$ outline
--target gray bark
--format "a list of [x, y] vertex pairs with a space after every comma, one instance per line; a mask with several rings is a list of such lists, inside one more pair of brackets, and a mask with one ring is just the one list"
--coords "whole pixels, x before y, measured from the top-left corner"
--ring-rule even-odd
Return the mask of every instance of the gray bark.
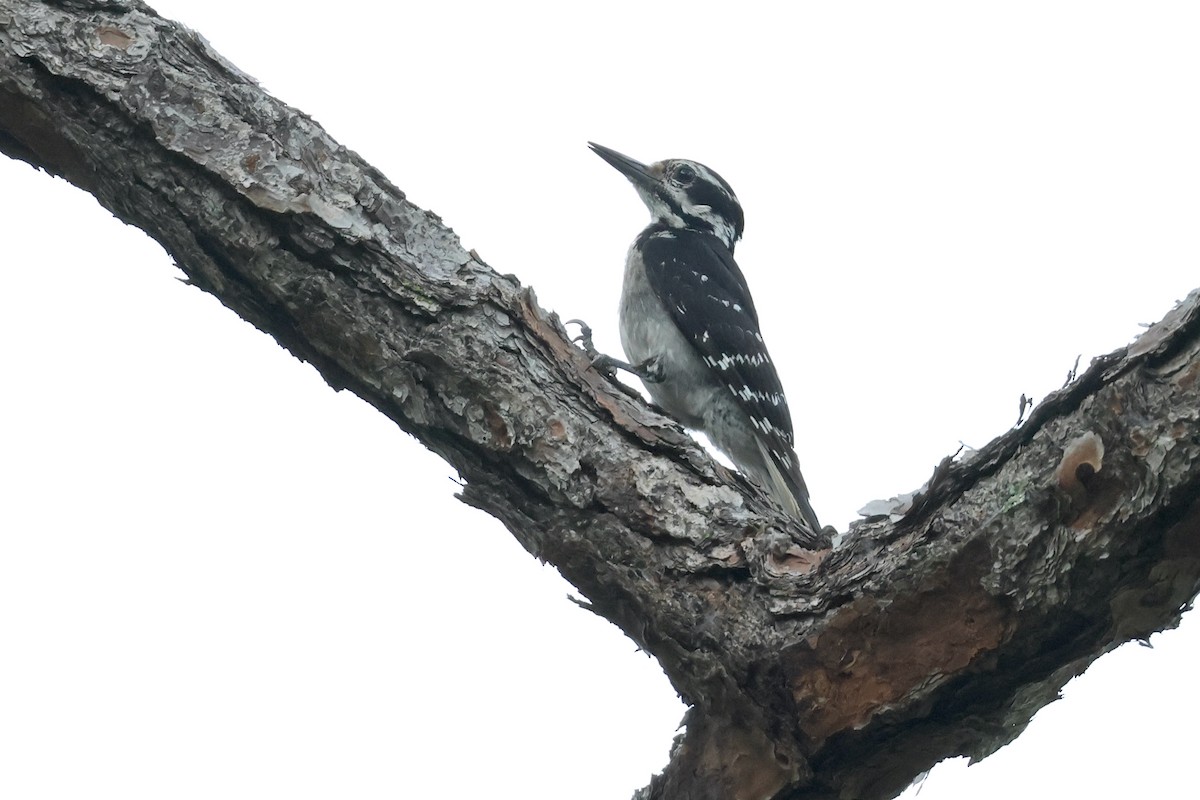
[[332, 387], [352, 390], [453, 465], [464, 480], [461, 499], [501, 519], [530, 553], [555, 564], [591, 604], [657, 659], [692, 710], [669, 765], [639, 794], [649, 798], [889, 798], [941, 758], [962, 754], [982, 758], [1019, 734], [1034, 713], [1101, 653], [1175, 624], [1200, 585], [1200, 292], [1133, 344], [1104, 358], [1034, 409], [1028, 420], [968, 459], [944, 462], [912, 505], [851, 527], [837, 550], [792, 524], [746, 483], [717, 465], [676, 426], [599, 375], [528, 289], [464, 251], [452, 232], [301, 113], [273, 99], [198, 37], [137, 2], [0, 0], [0, 151], [69, 180], [159, 241], [193, 282], [317, 368]]

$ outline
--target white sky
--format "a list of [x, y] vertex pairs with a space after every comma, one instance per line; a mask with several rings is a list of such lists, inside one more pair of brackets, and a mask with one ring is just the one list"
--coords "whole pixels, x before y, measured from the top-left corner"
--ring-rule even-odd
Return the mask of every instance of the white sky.
[[[384, 171], [418, 204], [436, 211], [493, 266], [534, 286], [544, 306], [591, 322], [601, 348], [616, 353], [615, 310], [624, 250], [647, 216], [628, 184], [584, 147], [589, 138], [646, 160], [680, 156], [707, 162], [734, 185], [747, 211], [747, 236], [738, 251], [795, 412], [801, 458], [818, 513], [841, 529], [865, 501], [915, 488], [960, 440], [978, 447], [1015, 422], [1021, 392], [1038, 398], [1060, 385], [1072, 364], [1121, 346], [1199, 283], [1200, 6], [1183, 2], [840, 3], [783, 5], [439, 3], [413, 8], [356, 0], [336, 4], [158, 0], [156, 9], [201, 31], [219, 51]], [[624, 799], [661, 766], [683, 710], [657, 666], [611, 626], [566, 601], [570, 586], [521, 550], [497, 522], [456, 502], [451, 470], [353, 396], [331, 392], [315, 374], [209, 297], [181, 284], [166, 254], [137, 230], [118, 224], [87, 195], [16, 162], [0, 161], [2, 401], [0, 483], [0, 798], [410, 798], [420, 796]], [[942, 765], [925, 782], [920, 799], [1181, 796], [1190, 794], [1200, 628], [1189, 618], [1180, 630], [1106, 657], [1039, 715], [1022, 739], [979, 766]]]

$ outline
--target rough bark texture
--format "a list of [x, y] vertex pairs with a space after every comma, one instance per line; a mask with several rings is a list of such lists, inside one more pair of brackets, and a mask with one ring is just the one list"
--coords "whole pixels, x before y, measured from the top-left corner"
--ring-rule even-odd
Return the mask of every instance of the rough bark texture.
[[944, 463], [910, 507], [851, 528], [837, 550], [788, 522], [741, 480], [719, 467], [678, 428], [598, 375], [529, 291], [463, 250], [454, 234], [302, 114], [274, 100], [195, 35], [136, 2], [0, 0], [0, 151], [73, 181], [123, 220], [155, 236], [196, 284], [318, 368], [332, 386], [353, 390], [452, 464], [465, 481], [461, 499], [500, 518], [531, 553], [555, 564], [605, 616], [656, 657], [692, 709], [670, 763], [640, 796], [677, 799], [889, 798], [941, 758], [961, 754], [982, 758], [1020, 733], [1033, 714], [1100, 653], [1174, 624], [1200, 585], [1200, 294], [1196, 293], [1131, 347], [1110, 355], [1035, 409], [1030, 419], [968, 460]]

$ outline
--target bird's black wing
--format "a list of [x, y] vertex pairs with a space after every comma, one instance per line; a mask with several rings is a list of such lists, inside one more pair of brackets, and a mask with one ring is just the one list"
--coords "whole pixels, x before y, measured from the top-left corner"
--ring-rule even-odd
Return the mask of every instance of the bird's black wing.
[[641, 247], [649, 284], [678, 327], [713, 372], [719, 377], [748, 416], [777, 466], [792, 485], [793, 492], [803, 507], [807, 505], [807, 492], [795, 457], [792, 421], [784, 392], [760, 331], [757, 314], [745, 280], [730, 250], [717, 238], [707, 233], [670, 228], [647, 231]]

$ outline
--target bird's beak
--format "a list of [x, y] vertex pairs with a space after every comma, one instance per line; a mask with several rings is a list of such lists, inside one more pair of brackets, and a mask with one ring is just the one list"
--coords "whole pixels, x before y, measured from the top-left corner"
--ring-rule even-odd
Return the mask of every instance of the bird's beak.
[[646, 165], [616, 151], [590, 141], [588, 146], [599, 156], [629, 179], [638, 188], [647, 188], [657, 183], [658, 179]]

